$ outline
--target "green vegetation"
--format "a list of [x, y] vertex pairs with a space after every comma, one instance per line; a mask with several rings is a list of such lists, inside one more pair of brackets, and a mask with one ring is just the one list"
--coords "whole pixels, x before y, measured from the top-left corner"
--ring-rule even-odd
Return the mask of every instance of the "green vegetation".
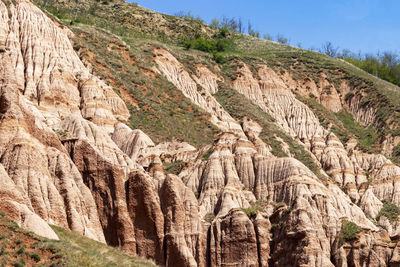
[[352, 137], [354, 136], [345, 126], [335, 113], [329, 110], [315, 100], [313, 99], [307, 98], [298, 94], [295, 94], [297, 99], [301, 101], [309, 107], [318, 118], [320, 123], [323, 127], [327, 129], [330, 127], [330, 129], [341, 141], [344, 144]]
[[219, 33], [214, 35], [212, 39], [206, 39], [199, 37], [194, 39], [186, 40], [182, 45], [187, 49], [194, 49], [213, 54], [213, 58], [216, 62], [221, 64], [226, 62], [225, 57], [220, 53], [225, 51], [231, 47], [233, 43], [231, 38], [227, 38], [229, 32], [226, 28], [222, 28]]
[[[356, 96], [362, 96], [361, 107], [378, 109], [377, 117], [370, 126], [365, 127], [355, 122], [349, 113], [329, 114], [323, 111], [327, 117], [325, 123], [333, 123], [332, 129], [343, 142], [353, 136], [359, 138], [361, 150], [369, 152], [377, 151], [379, 143], [389, 134], [393, 136], [400, 135], [400, 131], [394, 129], [400, 125], [400, 89], [389, 83], [382, 81], [349, 63], [354, 57], [345, 53], [339, 55], [346, 60], [333, 58], [337, 52], [335, 47], [326, 46], [329, 56], [319, 53], [288, 46], [288, 38], [278, 35], [277, 40], [281, 44], [253, 37], [260, 35], [248, 24], [248, 33], [253, 32], [253, 36], [243, 35], [244, 27], [240, 20], [224, 18], [221, 21], [214, 19], [211, 26], [206, 25], [198, 18], [189, 13], [183, 13], [178, 17], [160, 14], [165, 23], [161, 24], [152, 22], [153, 12], [136, 5], [118, 1], [94, 1], [90, 0], [65, 2], [36, 0], [37, 4], [59, 19], [65, 24], [72, 24], [71, 28], [76, 34], [75, 50], [80, 51], [82, 57], [92, 63], [96, 73], [120, 93], [128, 104], [132, 115], [129, 122], [132, 127], [141, 129], [157, 142], [177, 138], [188, 142], [198, 147], [211, 142], [219, 131], [209, 123], [207, 114], [190, 103], [176, 88], [160, 75], [151, 72], [151, 48], [168, 46], [168, 50], [187, 67], [199, 62], [210, 64], [211, 59], [225, 67], [235, 59], [243, 61], [253, 67], [259, 64], [267, 65], [279, 73], [289, 72], [294, 80], [314, 81], [317, 85], [323, 76], [333, 85], [340, 94], [340, 83], [346, 80], [353, 90], [345, 97], [346, 103]], [[365, 67], [355, 62], [351, 63], [392, 82], [395, 75], [390, 73], [397, 70], [398, 61], [395, 55], [385, 54], [374, 61], [369, 58], [369, 63], [364, 65], [376, 67]], [[264, 132], [264, 137], [273, 149], [275, 155], [283, 155], [280, 139], [289, 145], [291, 151], [309, 167], [314, 165], [310, 156], [292, 140], [274, 132], [266, 137]], [[399, 162], [400, 147], [393, 152], [393, 161]], [[110, 37], [110, 32], [116, 35], [114, 39]], [[133, 99], [129, 104], [127, 94]], [[266, 39], [274, 39], [270, 36], [266, 35]], [[268, 119], [266, 124], [274, 124]], [[190, 50], [181, 49], [183, 45]]]
[[21, 229], [2, 212], [0, 219], [0, 231], [1, 235], [0, 242], [0, 266], [92, 266], [156, 266], [149, 261], [136, 257], [130, 257], [121, 250], [111, 247], [88, 238], [84, 237], [77, 233], [54, 226], [52, 227], [59, 237], [60, 241], [47, 239]]
[[188, 20], [192, 22], [195, 22], [203, 24], [206, 23], [198, 16], [196, 16], [191, 13], [191, 11], [183, 12], [185, 11], [181, 11], [174, 14], [175, 16], [180, 17], [186, 20]]
[[179, 160], [168, 163], [165, 163], [163, 164], [164, 170], [168, 173], [177, 175], [186, 167], [187, 163], [180, 160]]
[[371, 54], [361, 55], [356, 55], [345, 49], [339, 56], [348, 62], [364, 70], [369, 73], [394, 84], [400, 86], [400, 62], [399, 57], [396, 53], [390, 52], [378, 53], [376, 56]]
[[322, 126], [326, 128], [330, 127], [330, 130], [340, 139], [342, 143], [346, 143], [352, 137], [356, 138], [358, 142], [357, 148], [364, 152], [373, 153], [380, 153], [379, 138], [386, 134], [383, 129], [378, 129], [372, 124], [366, 127], [355, 121], [353, 116], [348, 112], [344, 110], [337, 113], [333, 113], [317, 102], [315, 100], [304, 97], [297, 94], [296, 97], [312, 109], [314, 113], [319, 119]]
[[[289, 72], [294, 80], [313, 81], [318, 84], [323, 74], [327, 81], [334, 85], [336, 90], [340, 93], [340, 86], [341, 82], [346, 81], [354, 91], [346, 96], [346, 102], [349, 102], [356, 95], [362, 98], [359, 107], [367, 109], [371, 108], [377, 110], [376, 118], [372, 123], [376, 129], [383, 129], [378, 133], [372, 128], [367, 130], [369, 135], [365, 148], [374, 139], [378, 142], [388, 134], [399, 135], [399, 131], [393, 130], [400, 125], [400, 103], [398, 100], [400, 97], [400, 89], [392, 84], [381, 80], [354, 66], [345, 61], [316, 52], [304, 50], [289, 46], [270, 42], [265, 40], [236, 35], [234, 37], [234, 44], [230, 50], [224, 53], [226, 58], [239, 56], [241, 60], [250, 65], [259, 64], [265, 64], [269, 66], [279, 73]], [[379, 134], [379, 138], [375, 138], [375, 133]]]
[[257, 214], [258, 210], [259, 212], [261, 208], [259, 206], [255, 205], [253, 206], [251, 206], [247, 208], [242, 208], [241, 210], [246, 213], [247, 216], [250, 217], [251, 217]]
[[178, 89], [163, 76], [158, 74], [151, 70], [152, 62], [152, 56], [150, 52], [153, 46], [160, 46], [160, 44], [147, 40], [126, 39], [125, 43], [107, 33], [88, 27], [82, 26], [78, 27], [71, 27], [77, 36], [75, 47], [79, 49], [82, 57], [92, 62], [95, 73], [113, 87], [117, 93], [121, 95], [130, 110], [131, 116], [128, 123], [131, 127], [141, 129], [156, 142], [177, 139], [186, 141], [198, 147], [212, 142], [219, 131], [208, 121], [208, 115], [190, 102]]
[[257, 213], [257, 212], [265, 210], [266, 207], [268, 203], [267, 201], [260, 199], [255, 202], [254, 205], [251, 206], [247, 208], [241, 208], [242, 211], [245, 212], [248, 217], [252, 217], [256, 215]]
[[215, 215], [212, 213], [208, 213], [204, 216], [204, 220], [209, 223], [210, 223], [215, 219]]
[[215, 95], [216, 98], [221, 105], [235, 118], [240, 121], [246, 117], [258, 122], [262, 128], [262, 132], [260, 134], [260, 138], [269, 145], [271, 146], [273, 155], [280, 157], [284, 157], [288, 155], [283, 151], [281, 142], [277, 139], [279, 138], [289, 145], [289, 149], [291, 154], [305, 165], [319, 177], [321, 177], [318, 171], [318, 168], [310, 154], [299, 144], [288, 135], [276, 124], [274, 119], [260, 108], [252, 103], [247, 98], [230, 88], [226, 87], [222, 84], [220, 84], [220, 89]]
[[400, 214], [400, 207], [399, 207], [391, 202], [389, 201], [384, 201], [382, 209], [379, 212], [376, 218], [378, 221], [381, 216], [385, 216], [391, 223], [395, 222]]
[[141, 7], [134, 3], [130, 3], [123, 1], [103, 1], [91, 0], [69, 1], [41, 0], [34, 0], [33, 2], [67, 25], [71, 25], [84, 24], [107, 30], [121, 37], [145, 37], [148, 39], [157, 40], [170, 43], [178, 43], [189, 38], [195, 38], [199, 36], [208, 37], [212, 36], [216, 31], [209, 26], [204, 24], [202, 20], [194, 17], [190, 14], [183, 15], [183, 17], [171, 16], [157, 13], [157, 17], [161, 18], [162, 22], [154, 20], [156, 12]]
[[357, 138], [359, 144], [359, 148], [364, 152], [375, 153], [380, 151], [380, 147], [377, 146], [377, 141], [380, 135], [381, 137], [381, 132], [372, 125], [365, 127], [355, 121], [353, 116], [349, 113], [343, 110], [336, 114], [338, 118], [350, 133]]
[[394, 147], [392, 152], [392, 156], [391, 160], [395, 163], [399, 165], [400, 163], [400, 142], [398, 145]]
[[340, 246], [345, 242], [354, 240], [357, 238], [357, 234], [361, 232], [362, 230], [358, 225], [352, 222], [344, 220], [342, 223], [342, 227], [339, 236], [339, 246]]
[[213, 152], [213, 147], [211, 146], [206, 152], [203, 156], [202, 160], [204, 161], [208, 161], [209, 158]]

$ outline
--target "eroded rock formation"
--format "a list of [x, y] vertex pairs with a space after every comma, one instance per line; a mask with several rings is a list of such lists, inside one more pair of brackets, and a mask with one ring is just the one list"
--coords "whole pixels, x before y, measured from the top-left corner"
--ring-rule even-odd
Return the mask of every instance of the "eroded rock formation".
[[[154, 67], [194, 104], [208, 112], [211, 120], [222, 131], [215, 143], [199, 148], [178, 140], [156, 144], [142, 130], [129, 128], [125, 123], [130, 114], [122, 99], [107, 85], [87, 69], [73, 49], [70, 39], [74, 34], [67, 28], [55, 23], [28, 0], [18, 0], [15, 4], [9, 1], [0, 1], [0, 209], [22, 226], [46, 237], [57, 238], [48, 223], [71, 229], [96, 240], [121, 247], [130, 253], [153, 259], [158, 265], [178, 266], [387, 266], [400, 263], [398, 238], [400, 227], [380, 212], [386, 200], [400, 206], [400, 168], [382, 155], [361, 153], [350, 143], [344, 144], [329, 130], [323, 127], [311, 109], [297, 99], [291, 91], [294, 87], [305, 95], [311, 92], [319, 97], [319, 102], [335, 112], [345, 106], [338, 94], [328, 95], [321, 90], [329, 85], [323, 74], [318, 85], [314, 81], [296, 82], [287, 72], [279, 74], [264, 65], [250, 67], [243, 63], [238, 64], [236, 80], [232, 81], [203, 64], [195, 64], [193, 74], [167, 50], [159, 48], [152, 49]], [[241, 122], [222, 107], [215, 97], [220, 82], [225, 82], [276, 120], [277, 125], [304, 148], [320, 169], [320, 178], [293, 156], [288, 147], [283, 146], [288, 157], [275, 157], [260, 135], [263, 129], [260, 124], [245, 117]], [[343, 239], [343, 227], [348, 220], [361, 228], [353, 239]], [[176, 174], [166, 174], [162, 164], [184, 162], [184, 167]], [[357, 116], [359, 121], [372, 122], [376, 109]], [[340, 87], [346, 92], [350, 90], [346, 83]]]

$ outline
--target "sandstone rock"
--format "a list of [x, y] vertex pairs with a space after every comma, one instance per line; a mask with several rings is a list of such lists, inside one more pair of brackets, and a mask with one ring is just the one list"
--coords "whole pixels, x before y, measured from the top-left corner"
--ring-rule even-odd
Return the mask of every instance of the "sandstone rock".
[[180, 179], [172, 175], [168, 175], [160, 191], [160, 195], [165, 221], [165, 237], [166, 265], [169, 266], [205, 266], [206, 244], [206, 235], [202, 223], [199, 218], [199, 210], [197, 201], [192, 191], [184, 185]]
[[[322, 180], [292, 156], [289, 145], [282, 141], [282, 146], [289, 158], [277, 158], [271, 154], [271, 148], [260, 139], [261, 126], [247, 117], [238, 123], [213, 97], [223, 79], [217, 66], [209, 67], [204, 64], [195, 64], [193, 74], [167, 50], [153, 48], [153, 71], [162, 74], [195, 104], [209, 113], [212, 122], [224, 132], [215, 143], [199, 149], [178, 140], [156, 144], [141, 130], [133, 130], [121, 122], [129, 118], [129, 112], [121, 98], [83, 64], [73, 49], [69, 38], [74, 34], [65, 27], [57, 25], [29, 1], [19, 0], [15, 4], [0, 2], [0, 150], [0, 208], [23, 227], [50, 238], [58, 238], [47, 223], [68, 228], [102, 242], [121, 247], [131, 253], [154, 259], [161, 266], [385, 266], [399, 263], [399, 246], [391, 241], [399, 236], [400, 228], [381, 215], [379, 229], [373, 222], [387, 199], [400, 206], [400, 168], [382, 155], [374, 155], [358, 152], [354, 141], [349, 141], [345, 147], [335, 135], [323, 127], [311, 109], [297, 99], [292, 91], [305, 95], [314, 94], [318, 102], [335, 112], [345, 105], [358, 121], [367, 125], [376, 120], [377, 109], [359, 107], [363, 96], [357, 93], [345, 103], [325, 74], [319, 74], [319, 83], [309, 80], [295, 81], [289, 72], [278, 73], [265, 65], [251, 66], [240, 62], [237, 68], [237, 79], [231, 83], [233, 88], [273, 117], [279, 126], [308, 151], [321, 171], [329, 175], [329, 179]], [[363, 229], [354, 240], [338, 245], [343, 220], [354, 222]], [[177, 176], [165, 174], [161, 164], [182, 160], [187, 165]], [[383, 147], [388, 154], [397, 140], [389, 138]], [[353, 90], [343, 81], [340, 85], [342, 95]], [[165, 23], [158, 15], [157, 21]]]
[[0, 188], [0, 210], [8, 215], [12, 219], [19, 224], [19, 226], [33, 232], [38, 235], [51, 239], [55, 239], [58, 240], [59, 238], [46, 222], [26, 206], [23, 194], [21, 191], [8, 176], [4, 169], [0, 163], [0, 184], [2, 185]]
[[253, 224], [244, 212], [239, 209], [233, 209], [226, 215], [214, 221], [211, 226], [210, 251], [210, 260], [211, 266], [259, 266], [259, 262], [258, 253], [256, 232]]
[[136, 246], [135, 252], [139, 255], [147, 258], [151, 258], [155, 260], [157, 264], [164, 264], [164, 218], [161, 210], [159, 197], [149, 176], [138, 172], [136, 173], [131, 173], [129, 179], [126, 184], [127, 206], [130, 217], [133, 223]]
[[80, 140], [70, 147], [70, 153], [73, 161], [79, 171], [82, 175], [83, 181], [90, 190], [95, 200], [102, 229], [107, 243], [116, 246], [120, 246], [130, 251], [135, 251], [135, 247], [134, 230], [133, 225], [128, 213], [127, 203], [125, 191], [125, 182], [127, 179], [122, 167], [111, 163], [99, 153], [91, 144], [84, 140]]

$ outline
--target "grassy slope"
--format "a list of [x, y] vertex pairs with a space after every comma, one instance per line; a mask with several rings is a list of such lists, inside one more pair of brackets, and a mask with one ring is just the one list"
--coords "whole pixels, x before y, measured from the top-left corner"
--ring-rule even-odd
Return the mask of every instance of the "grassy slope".
[[379, 147], [377, 144], [379, 136], [383, 133], [372, 125], [366, 127], [356, 122], [351, 114], [344, 110], [337, 113], [332, 112], [314, 100], [300, 95], [296, 95], [297, 98], [304, 103], [313, 110], [314, 113], [318, 118], [322, 126], [328, 129], [329, 128], [342, 142], [344, 145], [350, 138], [354, 138], [358, 140], [358, 146], [357, 148], [365, 152], [371, 153], [375, 153], [379, 152]]
[[83, 58], [91, 63], [96, 74], [108, 83], [123, 97], [131, 112], [130, 124], [132, 128], [139, 128], [148, 134], [154, 141], [159, 142], [167, 140], [178, 139], [184, 140], [196, 146], [200, 146], [211, 143], [218, 131], [209, 121], [207, 113], [195, 106], [177, 89], [161, 75], [152, 70], [151, 55], [150, 51], [153, 46], [164, 46], [155, 40], [148, 40], [140, 38], [124, 38], [125, 42], [107, 32], [102, 31], [89, 26], [80, 25], [70, 27], [76, 33], [75, 47]]
[[[71, 28], [77, 33], [85, 32], [100, 36], [101, 29], [106, 29], [117, 35], [128, 44], [129, 53], [133, 53], [134, 57], [141, 58], [138, 62], [139, 67], [131, 66], [133, 62], [118, 61], [118, 54], [112, 59], [114, 53], [104, 50], [110, 34], [103, 34], [102, 40], [96, 43], [81, 38], [82, 43], [99, 56], [94, 66], [100, 77], [111, 80], [111, 75], [117, 74], [117, 84], [110, 82], [116, 89], [122, 84], [133, 96], [141, 109], [137, 111], [132, 109], [131, 125], [142, 129], [157, 141], [174, 138], [182, 139], [198, 146], [205, 144], [214, 138], [217, 130], [207, 123], [205, 114], [196, 108], [160, 76], [156, 81], [143, 76], [143, 68], [149, 68], [149, 49], [153, 46], [165, 46], [189, 69], [193, 61], [212, 62], [212, 55], [193, 50], [185, 51], [180, 47], [183, 40], [199, 36], [207, 38], [216, 31], [198, 21], [160, 14], [120, 0], [109, 1], [106, 5], [93, 0], [75, 1], [50, 1], [46, 8], [67, 24], [78, 25]], [[228, 59], [237, 58], [256, 67], [259, 62], [278, 70], [289, 70], [294, 79], [310, 78], [318, 83], [320, 73], [324, 72], [331, 83], [339, 85], [342, 79], [347, 80], [357, 94], [363, 94], [362, 105], [379, 108], [377, 119], [373, 126], [365, 127], [354, 122], [347, 112], [333, 113], [305, 98], [301, 100], [309, 105], [316, 112], [334, 122], [336, 132], [343, 141], [353, 136], [362, 140], [360, 146], [364, 151], [379, 152], [379, 144], [387, 134], [400, 135], [400, 131], [396, 130], [400, 123], [400, 115], [399, 88], [375, 77], [344, 61], [318, 53], [244, 35], [233, 34], [231, 47], [221, 54]], [[110, 70], [108, 76], [99, 70], [99, 66]], [[200, 118], [205, 118], [202, 123], [195, 122]], [[222, 72], [221, 74], [229, 77], [230, 73]], [[153, 89], [161, 88], [162, 92]], [[40, 4], [44, 1], [36, 0]], [[190, 133], [187, 129], [194, 129]]]
[[53, 226], [53, 230], [58, 234], [60, 240], [50, 240], [36, 235], [19, 228], [17, 224], [0, 212], [0, 266], [77, 266], [75, 267], [91, 266], [156, 266], [149, 261], [136, 257], [131, 257], [120, 250], [95, 241], [68, 230]]
[[219, 90], [215, 96], [219, 103], [231, 114], [240, 121], [242, 118], [247, 117], [259, 123], [263, 128], [260, 134], [260, 138], [272, 148], [272, 152], [275, 156], [282, 157], [287, 156], [285, 152], [282, 150], [281, 143], [277, 138], [282, 139], [285, 143], [289, 145], [289, 149], [292, 156], [299, 160], [318, 176], [319, 176], [318, 167], [308, 152], [288, 135], [276, 124], [271, 116], [263, 111], [257, 106], [252, 103], [233, 89], [227, 87], [221, 86]]
[[[319, 80], [319, 75], [322, 71], [327, 75], [327, 79], [338, 88], [341, 80], [347, 80], [351, 86], [356, 89], [352, 94], [359, 94], [363, 95], [361, 106], [376, 107], [378, 110], [377, 118], [373, 126], [369, 126], [355, 125], [354, 120], [348, 118], [347, 112], [343, 112], [327, 115], [337, 117], [333, 120], [340, 120], [348, 133], [352, 135], [357, 132], [354, 128], [368, 128], [363, 130], [365, 135], [369, 140], [360, 145], [363, 149], [370, 152], [377, 151], [377, 145], [381, 139], [389, 134], [393, 136], [400, 135], [400, 133], [397, 129], [400, 125], [400, 103], [398, 100], [400, 97], [400, 88], [392, 84], [382, 80], [340, 59], [333, 58], [319, 53], [296, 48], [286, 45], [242, 35], [243, 36], [234, 36], [235, 44], [232, 49], [224, 53], [226, 57], [236, 56], [240, 56], [243, 60], [251, 63], [255, 59], [271, 67], [277, 71], [284, 70], [288, 70], [292, 75], [294, 79], [302, 79], [306, 78], [313, 79], [317, 84]], [[354, 136], [363, 139], [363, 134]], [[310, 106], [316, 112], [315, 105]], [[311, 102], [302, 100], [304, 102], [308, 104]], [[344, 98], [352, 96], [341, 96]]]

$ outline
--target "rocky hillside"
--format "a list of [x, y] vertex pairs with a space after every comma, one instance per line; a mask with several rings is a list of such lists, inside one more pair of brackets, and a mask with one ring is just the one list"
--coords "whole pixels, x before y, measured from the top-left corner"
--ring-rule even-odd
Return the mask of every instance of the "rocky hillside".
[[[63, 234], [48, 224], [68, 229], [100, 242], [123, 249], [128, 253], [152, 259], [159, 265], [172, 266], [395, 266], [400, 264], [400, 199], [399, 136], [400, 88], [375, 78], [345, 62], [316, 53], [246, 36], [213, 29], [197, 21], [163, 15], [123, 1], [55, 1], [1, 0], [0, 6], [0, 210], [24, 228], [44, 237], [57, 240]], [[200, 47], [198, 43], [224, 46], [216, 53]]]

